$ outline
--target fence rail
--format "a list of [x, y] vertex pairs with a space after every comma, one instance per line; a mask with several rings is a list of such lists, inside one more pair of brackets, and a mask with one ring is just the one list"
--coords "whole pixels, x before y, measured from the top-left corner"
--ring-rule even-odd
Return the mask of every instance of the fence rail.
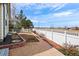
[[63, 32], [59, 31], [61, 32], [57, 31], [50, 31], [44, 30], [38, 29], [40, 30], [37, 29], [36, 30], [38, 33], [42, 33], [48, 38], [61, 45], [65, 44], [64, 43], [76, 45], [79, 45], [79, 33], [77, 32], [73, 32], [61, 31]]

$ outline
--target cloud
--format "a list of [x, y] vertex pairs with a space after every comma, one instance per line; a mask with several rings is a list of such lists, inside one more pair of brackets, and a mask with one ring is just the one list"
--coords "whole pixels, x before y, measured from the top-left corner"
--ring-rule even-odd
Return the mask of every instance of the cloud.
[[67, 11], [66, 12], [62, 12], [53, 14], [53, 16], [58, 17], [69, 16], [73, 14], [73, 12]]
[[56, 13], [53, 14], [54, 17], [60, 17], [67, 16], [71, 16], [75, 14], [77, 14], [78, 10], [79, 9], [71, 9], [73, 10], [68, 10]]
[[62, 8], [66, 5], [66, 3], [61, 5], [60, 5], [54, 10], [56, 11]]
[[[33, 14], [41, 14], [44, 8], [48, 8], [48, 12], [49, 11], [56, 8], [56, 10], [60, 9], [63, 4], [64, 7], [64, 4], [60, 3], [23, 3], [19, 4], [15, 4], [15, 6], [18, 8], [16, 9], [22, 9], [23, 8], [28, 11], [32, 11]], [[18, 7], [19, 5], [19, 8]]]
[[51, 13], [43, 15], [43, 14], [38, 16], [34, 16], [37, 18], [42, 19], [42, 18], [46, 20], [47, 19], [49, 19], [52, 18], [50, 19], [55, 18], [57, 17], [57, 18], [61, 17], [65, 16], [64, 17], [68, 16], [68, 17], [73, 15], [76, 14], [76, 11], [72, 10], [66, 10], [68, 11], [64, 11], [55, 13]]
[[41, 13], [43, 12], [39, 11], [34, 10], [34, 14], [38, 15], [36, 14], [43, 14]]
[[[19, 4], [21, 5], [17, 4], [19, 7], [17, 8], [21, 9], [21, 8], [26, 12], [24, 12], [28, 18], [29, 15], [29, 20], [30, 18], [32, 22], [36, 25], [37, 23], [37, 26], [39, 22], [39, 24], [43, 24], [43, 26], [45, 26], [49, 24], [55, 24], [57, 26], [62, 26], [70, 24], [71, 25], [78, 25], [79, 22], [78, 22], [74, 20], [79, 20], [78, 17], [79, 19], [78, 15], [79, 17], [79, 8], [73, 8], [73, 9], [69, 7], [67, 9], [67, 7], [66, 3], [37, 3], [39, 4], [35, 3], [29, 3], [25, 4]], [[70, 7], [75, 7], [73, 5]], [[49, 11], [51, 12], [48, 12]]]
[[31, 20], [32, 22], [37, 23], [39, 21], [37, 20]]
[[34, 23], [46, 23], [48, 21], [44, 21], [46, 20], [41, 21], [37, 19], [38, 20], [32, 20], [32, 19], [30, 20]]
[[43, 20], [39, 18], [39, 19], [36, 17], [30, 17], [29, 19], [34, 23], [46, 23], [48, 21]]
[[55, 8], [59, 6], [60, 5], [62, 4], [59, 3], [42, 3], [38, 4], [34, 4], [38, 6], [34, 7], [37, 9], [41, 9], [50, 7], [51, 8]]
[[20, 4], [27, 7], [31, 7], [36, 9], [40, 9], [49, 7], [53, 7], [54, 8], [60, 6], [58, 5], [62, 5], [62, 3], [30, 3], [26, 4]]

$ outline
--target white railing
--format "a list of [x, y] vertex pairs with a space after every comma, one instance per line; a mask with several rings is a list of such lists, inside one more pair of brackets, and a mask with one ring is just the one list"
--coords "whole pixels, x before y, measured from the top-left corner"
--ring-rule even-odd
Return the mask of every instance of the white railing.
[[65, 31], [63, 33], [61, 32], [57, 32], [44, 30], [39, 29], [39, 31], [37, 28], [36, 30], [39, 34], [42, 33], [48, 38], [51, 40], [52, 40], [57, 43], [61, 45], [63, 45], [65, 43], [75, 45], [77, 45], [78, 47], [79, 43], [79, 33], [76, 33], [72, 32], [74, 33], [69, 33]]

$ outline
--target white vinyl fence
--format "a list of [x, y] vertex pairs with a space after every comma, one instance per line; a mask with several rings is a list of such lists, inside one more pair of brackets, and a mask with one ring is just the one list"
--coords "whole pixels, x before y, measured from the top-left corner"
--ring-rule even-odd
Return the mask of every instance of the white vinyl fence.
[[64, 43], [72, 44], [73, 45], [77, 45], [78, 47], [79, 43], [79, 34], [77, 33], [67, 33], [66, 31], [64, 32], [56, 32], [43, 30], [38, 29], [40, 30], [36, 29], [35, 28], [36, 32], [40, 33], [39, 34], [43, 33], [45, 36], [46, 37], [50, 39], [51, 40], [52, 40], [58, 44], [62, 46], [63, 46]]

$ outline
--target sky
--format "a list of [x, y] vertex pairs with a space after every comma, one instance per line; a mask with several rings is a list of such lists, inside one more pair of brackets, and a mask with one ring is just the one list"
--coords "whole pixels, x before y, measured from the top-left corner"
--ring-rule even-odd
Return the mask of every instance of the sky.
[[18, 4], [14, 4], [16, 9], [16, 14], [17, 14], [21, 11], [19, 10], [23, 10], [24, 15], [28, 17], [27, 18], [31, 20], [36, 28], [37, 27], [39, 26], [40, 27], [62, 27], [66, 26], [70, 27], [79, 26], [79, 3], [16, 3]]

